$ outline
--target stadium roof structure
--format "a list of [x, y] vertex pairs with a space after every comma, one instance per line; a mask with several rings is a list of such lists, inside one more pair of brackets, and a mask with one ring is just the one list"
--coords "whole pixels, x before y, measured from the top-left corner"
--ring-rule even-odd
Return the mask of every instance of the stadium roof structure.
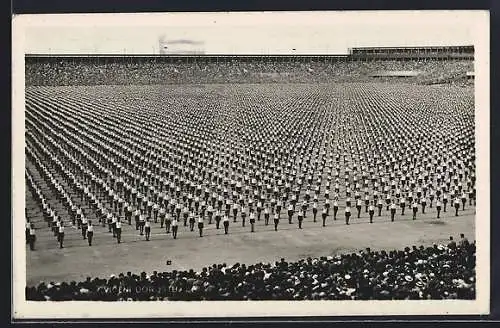
[[443, 60], [447, 59], [474, 60], [474, 46], [467, 45], [465, 46], [444, 46], [402, 47], [359, 47], [349, 48], [349, 54], [239, 54], [174, 53], [146, 54], [74, 54], [25, 54], [25, 58], [37, 59], [50, 61], [60, 59], [86, 60], [109, 61], [122, 61], [123, 59], [138, 60], [194, 61], [198, 60], [213, 61], [220, 61], [225, 62], [234, 60], [245, 61], [266, 60], [289, 61], [317, 61], [328, 62], [351, 60], [357, 61], [376, 60], [401, 60], [424, 59], [434, 59]]
[[472, 45], [459, 45], [455, 46], [409, 46], [395, 47], [391, 46], [371, 47], [353, 47], [349, 50], [356, 51], [380, 50], [425, 50], [442, 49], [446, 50], [457, 49], [472, 51], [474, 51], [474, 46]]

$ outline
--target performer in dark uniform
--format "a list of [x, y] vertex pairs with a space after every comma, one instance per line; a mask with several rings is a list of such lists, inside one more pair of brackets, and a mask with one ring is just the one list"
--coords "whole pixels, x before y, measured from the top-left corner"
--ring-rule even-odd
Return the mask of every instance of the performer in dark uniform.
[[292, 204], [289, 204], [287, 214], [288, 214], [288, 218], [289, 224], [292, 224], [292, 218], [294, 213], [293, 206]]
[[178, 225], [179, 224], [178, 221], [177, 216], [174, 216], [172, 222], [172, 234], [174, 239], [178, 238], [177, 237]]
[[60, 247], [61, 248], [63, 248], [64, 234], [64, 223], [62, 222], [60, 222], [60, 225], [58, 229], [58, 239]]
[[362, 203], [361, 199], [357, 199], [356, 204], [357, 214], [357, 218], [360, 218], [361, 209], [362, 207]]
[[196, 220], [194, 214], [191, 212], [190, 211], [189, 218], [189, 227], [190, 231], [194, 231], [194, 227]]
[[373, 201], [371, 201], [369, 207], [368, 211], [370, 219], [370, 223], [373, 223], [374, 210]]
[[317, 213], [318, 211], [317, 207], [317, 203], [315, 202], [313, 202], [313, 222], [316, 222]]
[[323, 208], [322, 213], [322, 226], [325, 227], [326, 225], [326, 219], [328, 215], [327, 210], [326, 208]]
[[246, 214], [247, 216], [246, 210], [247, 209], [243, 206], [242, 205], [241, 211], [242, 227], [245, 227], [246, 219]]
[[[338, 202], [338, 197], [335, 197], [333, 204], [333, 210], [334, 218], [333, 216], [334, 221], [336, 220], [339, 207]], [[327, 213], [328, 215], [328, 211], [327, 209]]]
[[456, 197], [454, 201], [455, 212], [455, 216], [458, 216], [458, 214], [460, 207], [460, 201], [458, 197]]
[[249, 221], [251, 225], [251, 232], [254, 232], [255, 220], [255, 214], [253, 210], [254, 209], [250, 210], [249, 219]]
[[121, 243], [122, 225], [121, 219], [119, 218], [117, 218], [116, 227], [116, 235], [117, 243]]
[[226, 215], [224, 215], [223, 220], [224, 232], [227, 236], [228, 233], [229, 223], [229, 217]]
[[422, 214], [425, 214], [425, 209], [427, 204], [427, 200], [426, 197], [422, 197], [421, 202]]
[[203, 237], [203, 226], [204, 228], [203, 216], [199, 215], [198, 216], [198, 224], [199, 236], [202, 237]]
[[150, 240], [151, 230], [151, 220], [150, 216], [148, 216], [144, 224], [144, 228], [146, 241], [148, 241]]
[[91, 246], [92, 246], [92, 242], [93, 236], [94, 227], [91, 220], [88, 220], [87, 233], [88, 245]]
[[351, 215], [351, 211], [349, 206], [347, 206], [345, 210], [345, 221], [346, 225], [349, 225], [349, 220]]
[[302, 224], [304, 216], [305, 216], [304, 211], [299, 211], [297, 219], [298, 219], [298, 223], [299, 229], [302, 229]]
[[34, 223], [30, 223], [29, 238], [29, 242], [30, 250], [34, 251], [35, 249], [36, 235]]
[[415, 220], [416, 218], [416, 217], [418, 210], [418, 205], [416, 201], [414, 201], [412, 205], [413, 216], [412, 219]]
[[441, 206], [441, 202], [439, 198], [438, 197], [436, 204], [437, 213], [437, 217], [438, 219], [440, 218]]
[[443, 212], [446, 212], [447, 210], [448, 197], [446, 193], [443, 193], [443, 201], [442, 199], [443, 205]]
[[278, 213], [276, 212], [274, 215], [274, 223], [275, 231], [277, 231], [278, 226], [280, 218]]
[[394, 222], [394, 220], [396, 212], [396, 206], [394, 202], [393, 200], [390, 206], [391, 220], [391, 222]]
[[[217, 210], [215, 216], [216, 229], [219, 229], [220, 227], [220, 223], [222, 214], [220, 210]], [[226, 216], [228, 215], [226, 214], [225, 214]]]
[[264, 215], [265, 223], [266, 227], [269, 223], [269, 221], [270, 213], [268, 204], [266, 204], [266, 206], [264, 210]]

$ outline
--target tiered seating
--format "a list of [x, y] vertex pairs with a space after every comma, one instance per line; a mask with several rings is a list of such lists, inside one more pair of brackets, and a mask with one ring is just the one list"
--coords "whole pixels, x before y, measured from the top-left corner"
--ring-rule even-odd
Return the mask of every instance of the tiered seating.
[[396, 61], [392, 60], [384, 61], [318, 61], [300, 58], [292, 61], [279, 61], [260, 59], [249, 61], [243, 61], [237, 60], [216, 62], [204, 59], [176, 62], [168, 62], [158, 59], [117, 61], [104, 63], [97, 60], [85, 62], [62, 58], [59, 62], [41, 64], [29, 61], [26, 66], [26, 85], [104, 85], [184, 84], [241, 83], [313, 83], [358, 81], [372, 81], [374, 73], [382, 71], [417, 71], [423, 73], [415, 78], [409, 78], [404, 81], [419, 83], [448, 76], [465, 75], [467, 71], [473, 71], [473, 61], [449, 60], [445, 61], [429, 60]]

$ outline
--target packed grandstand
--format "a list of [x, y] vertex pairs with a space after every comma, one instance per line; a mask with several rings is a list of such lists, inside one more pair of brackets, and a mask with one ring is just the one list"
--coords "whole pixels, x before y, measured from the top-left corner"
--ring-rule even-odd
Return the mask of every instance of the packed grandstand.
[[148, 56], [42, 56], [38, 55], [26, 57], [26, 85], [83, 85], [116, 84], [155, 84], [190, 83], [204, 84], [223, 83], [302, 83], [356, 81], [366, 82], [380, 79], [385, 76], [387, 81], [394, 77], [405, 78], [405, 82], [426, 83], [450, 82], [467, 83], [470, 79], [467, 74], [474, 71], [473, 62], [468, 46], [445, 55], [447, 49], [429, 50], [418, 52], [413, 49], [403, 52], [392, 49], [387, 51], [385, 57], [371, 49], [352, 49], [350, 55], [340, 56], [211, 56], [207, 55], [191, 56], [168, 56], [164, 55]]
[[[475, 299], [475, 246], [474, 231], [449, 231], [445, 240], [391, 249], [370, 249], [371, 245], [358, 245], [363, 251], [327, 254], [273, 262], [202, 264], [206, 267], [145, 273], [118, 271], [105, 280], [98, 271], [83, 281], [45, 280], [61, 267], [60, 253], [71, 258], [86, 257], [82, 247], [96, 249], [93, 256], [110, 247], [145, 247], [141, 242], [161, 240], [171, 253], [184, 238], [220, 239], [229, 234], [256, 235], [272, 232], [284, 238], [314, 233], [314, 239], [333, 225], [347, 235], [354, 225], [366, 226], [428, 223], [445, 229], [461, 219], [474, 221], [476, 197], [474, 118], [474, 92], [470, 78], [474, 65], [471, 47], [402, 49], [355, 49], [347, 56], [26, 56], [26, 239], [30, 274], [45, 281], [27, 284], [27, 300], [249, 300], [280, 299], [297, 300], [398, 299]], [[44, 265], [52, 266], [43, 273], [35, 274]], [[300, 247], [307, 248], [305, 235]]]

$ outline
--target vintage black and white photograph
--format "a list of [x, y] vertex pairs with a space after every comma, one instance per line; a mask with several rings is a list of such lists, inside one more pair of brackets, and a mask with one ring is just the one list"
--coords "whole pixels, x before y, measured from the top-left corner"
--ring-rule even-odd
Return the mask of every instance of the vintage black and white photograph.
[[209, 316], [383, 314], [488, 314], [489, 298], [489, 232], [488, 15], [481, 12], [408, 12], [163, 13], [159, 14], [48, 15], [17, 17], [14, 21], [15, 98], [13, 148], [14, 202], [14, 315], [29, 317], [139, 317], [148, 313], [156, 317]]

